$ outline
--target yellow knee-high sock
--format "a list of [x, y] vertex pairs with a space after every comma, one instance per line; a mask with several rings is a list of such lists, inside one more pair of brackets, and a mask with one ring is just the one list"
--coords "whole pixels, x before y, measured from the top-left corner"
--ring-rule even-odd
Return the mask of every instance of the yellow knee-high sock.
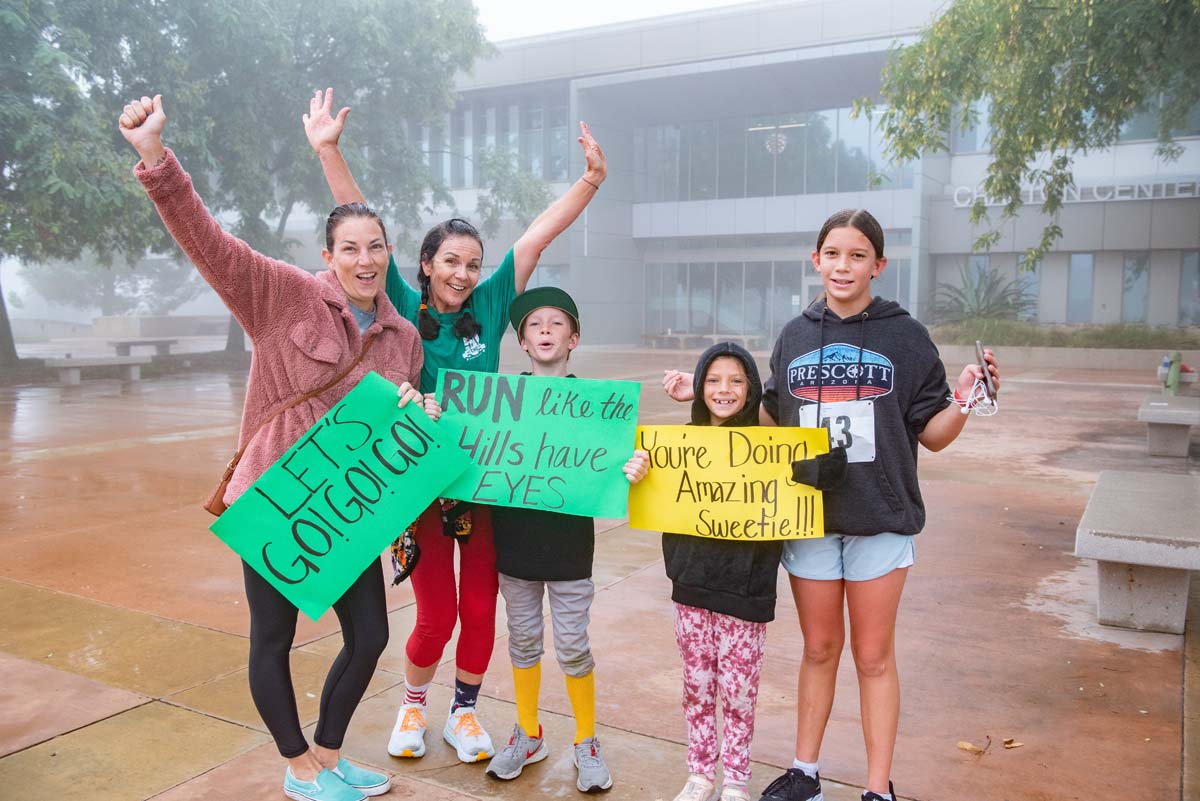
[[580, 677], [565, 676], [566, 688], [570, 700], [576, 723], [576, 731], [575, 740], [576, 744], [595, 735], [595, 685], [594, 671]]
[[528, 668], [513, 667], [515, 697], [517, 710], [518, 723], [527, 735], [531, 737], [537, 737], [539, 733], [539, 724], [538, 713], [541, 671], [539, 662]]

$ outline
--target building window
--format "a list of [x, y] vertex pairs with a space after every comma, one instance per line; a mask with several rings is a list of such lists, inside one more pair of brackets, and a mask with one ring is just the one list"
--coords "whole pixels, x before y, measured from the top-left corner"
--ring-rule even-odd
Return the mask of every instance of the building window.
[[837, 192], [863, 191], [868, 189], [872, 170], [870, 156], [870, 120], [864, 116], [852, 118], [850, 109], [838, 109]]
[[451, 188], [462, 188], [468, 184], [466, 173], [467, 167], [466, 153], [468, 153], [470, 136], [469, 129], [470, 124], [469, 111], [460, 111], [451, 114], [451, 136], [448, 155], [451, 164], [450, 183]]
[[1179, 315], [1179, 321], [1181, 325], [1200, 325], [1200, 251], [1183, 253], [1179, 296], [1180, 300]]
[[1041, 266], [1040, 261], [1034, 263], [1030, 269], [1026, 269], [1026, 258], [1022, 254], [1018, 259], [1016, 283], [1026, 299], [1030, 301], [1029, 305], [1018, 314], [1018, 320], [1025, 321], [1037, 321], [1039, 317]]
[[837, 127], [836, 110], [811, 113], [807, 117], [807, 125], [805, 129], [805, 171], [804, 192], [808, 194], [827, 193], [834, 192], [836, 184], [836, 145]]
[[563, 287], [569, 274], [569, 265], [561, 264], [539, 264], [532, 274], [525, 290], [541, 287]]
[[[1148, 101], [1121, 126], [1118, 141], [1123, 142], [1158, 139], [1162, 102], [1162, 96], [1157, 96]], [[1177, 137], [1200, 136], [1200, 102], [1192, 107], [1182, 126], [1171, 130], [1171, 136]]]
[[1093, 276], [1094, 256], [1089, 253], [1078, 253], [1070, 255], [1068, 282], [1067, 323], [1090, 323], [1092, 318]]
[[544, 161], [543, 150], [544, 146], [543, 135], [544, 120], [543, 115], [543, 108], [540, 102], [535, 100], [527, 104], [523, 117], [524, 127], [522, 133], [521, 152], [522, 164], [531, 174], [538, 178], [542, 178]]
[[741, 198], [746, 196], [746, 118], [742, 117], [723, 119], [718, 124], [718, 180], [717, 197], [722, 198]]
[[689, 175], [687, 199], [694, 200], [714, 199], [717, 195], [717, 160], [718, 143], [717, 124], [714, 122], [691, 123], [687, 127], [688, 149], [688, 165]]
[[744, 303], [745, 299], [743, 277], [744, 265], [740, 262], [732, 263], [717, 263], [716, 268], [716, 334], [742, 334], [745, 327]]
[[652, 126], [635, 130], [635, 162], [646, 176], [638, 181], [635, 194], [637, 202], [655, 202], [828, 193], [870, 190], [879, 186], [886, 189], [910, 188], [913, 183], [913, 163], [893, 165], [884, 160], [884, 141], [872, 117], [851, 118], [849, 107], [822, 111], [756, 115], [674, 125]]
[[[985, 152], [990, 149], [990, 127], [989, 120], [990, 106], [987, 99], [975, 102], [972, 107], [976, 117], [974, 124], [969, 124], [965, 129], [953, 123], [951, 134], [951, 151], [955, 154]], [[958, 116], [957, 108], [951, 118], [955, 120]]]
[[1139, 253], [1125, 254], [1124, 260], [1122, 294], [1122, 321], [1128, 323], [1145, 323], [1147, 318], [1147, 310], [1149, 275], [1149, 253]]
[[985, 282], [990, 269], [990, 258], [988, 254], [973, 254], [968, 257], [967, 268], [967, 275], [968, 279], [973, 285], [978, 286]]
[[568, 173], [569, 151], [569, 138], [567, 121], [568, 109], [564, 104], [549, 108], [549, 152], [546, 179], [550, 181], [566, 181]]

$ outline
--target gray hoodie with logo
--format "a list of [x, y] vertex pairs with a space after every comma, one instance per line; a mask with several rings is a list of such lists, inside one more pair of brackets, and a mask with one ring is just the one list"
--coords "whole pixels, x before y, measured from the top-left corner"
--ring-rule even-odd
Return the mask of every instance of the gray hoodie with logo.
[[770, 360], [771, 375], [764, 387], [763, 406], [780, 425], [827, 425], [833, 444], [847, 444], [849, 458], [846, 479], [837, 489], [824, 491], [824, 526], [827, 533], [867, 536], [885, 532], [914, 535], [924, 527], [925, 513], [917, 476], [917, 437], [932, 417], [950, 404], [947, 377], [936, 348], [925, 327], [895, 302], [875, 298], [864, 312], [843, 319], [827, 308], [824, 299], [813, 303], [781, 330]]

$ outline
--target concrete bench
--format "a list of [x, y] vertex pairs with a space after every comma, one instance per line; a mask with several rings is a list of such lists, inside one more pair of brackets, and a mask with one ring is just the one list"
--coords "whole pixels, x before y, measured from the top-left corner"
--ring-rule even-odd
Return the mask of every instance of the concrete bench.
[[118, 356], [125, 357], [130, 356], [132, 347], [151, 347], [155, 348], [156, 355], [164, 356], [170, 354], [170, 348], [178, 343], [178, 339], [155, 339], [139, 338], [135, 339], [109, 340], [107, 344], [115, 349]]
[[709, 345], [714, 345], [720, 342], [731, 341], [741, 345], [746, 349], [752, 351], [760, 348], [764, 339], [762, 336], [754, 335], [718, 334], [705, 334], [700, 337], [707, 341]]
[[44, 360], [45, 366], [57, 370], [61, 385], [72, 386], [80, 384], [82, 370], [88, 368], [122, 366], [122, 378], [127, 381], [136, 381], [140, 379], [140, 366], [151, 362], [150, 357], [125, 356], [121, 357], [48, 358]]
[[1098, 619], [1101, 624], [1133, 629], [1181, 634], [1184, 630], [1190, 571], [1200, 569], [1200, 476], [1122, 471], [1101, 471], [1077, 530], [1075, 555], [1098, 560]]
[[644, 339], [649, 346], [656, 349], [663, 347], [667, 347], [682, 350], [687, 348], [694, 342], [699, 342], [703, 341], [701, 335], [682, 333], [661, 333], [657, 334], [647, 334]]
[[1155, 456], [1187, 457], [1189, 448], [1191, 426], [1200, 426], [1200, 397], [1192, 396], [1152, 395], [1146, 397], [1139, 408], [1137, 418], [1141, 422], [1147, 423], [1148, 454]]

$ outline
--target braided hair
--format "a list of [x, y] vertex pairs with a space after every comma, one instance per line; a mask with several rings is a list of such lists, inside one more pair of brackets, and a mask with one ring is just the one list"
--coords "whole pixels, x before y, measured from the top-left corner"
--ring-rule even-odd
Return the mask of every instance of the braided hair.
[[[423, 340], [433, 340], [437, 338], [442, 324], [428, 312], [430, 288], [430, 276], [425, 273], [423, 267], [424, 263], [432, 263], [443, 242], [448, 238], [454, 236], [466, 236], [475, 239], [479, 244], [482, 255], [483, 244], [479, 232], [467, 221], [460, 218], [452, 218], [436, 225], [427, 232], [421, 244], [417, 277], [421, 295], [417, 327]], [[481, 333], [482, 327], [469, 310], [465, 310], [455, 323], [452, 331], [457, 338], [464, 339], [474, 337]]]

